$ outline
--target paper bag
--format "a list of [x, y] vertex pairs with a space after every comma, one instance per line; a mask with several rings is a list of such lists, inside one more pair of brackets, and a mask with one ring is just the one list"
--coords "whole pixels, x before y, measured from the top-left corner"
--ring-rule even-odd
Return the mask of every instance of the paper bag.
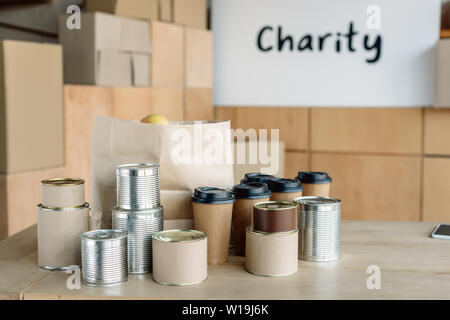
[[190, 198], [195, 187], [208, 186], [227, 188], [232, 188], [234, 179], [230, 126], [230, 121], [188, 122], [171, 123], [167, 125], [160, 125], [141, 123], [134, 120], [130, 121], [101, 117], [97, 117], [94, 124], [91, 155], [92, 167], [92, 182], [91, 201], [92, 213], [91, 228], [111, 228], [111, 210], [116, 204], [116, 166], [123, 164], [142, 163], [156, 163], [160, 165], [160, 177], [161, 203], [164, 207], [164, 228], [192, 228], [193, 222], [192, 206]]

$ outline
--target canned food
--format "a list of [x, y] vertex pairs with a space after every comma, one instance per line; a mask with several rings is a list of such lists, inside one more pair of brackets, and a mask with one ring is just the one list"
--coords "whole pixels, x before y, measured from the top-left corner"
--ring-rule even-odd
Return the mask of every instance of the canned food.
[[84, 206], [85, 200], [85, 182], [83, 179], [67, 178], [56, 178], [52, 179], [41, 180], [42, 206], [48, 208], [56, 208], [79, 207]]
[[155, 282], [166, 285], [176, 285], [176, 286], [197, 284], [207, 279], [207, 235], [203, 232], [195, 230], [167, 230], [153, 234], [153, 278]]
[[296, 204], [292, 202], [272, 201], [268, 201], [266, 202], [262, 202], [256, 203], [253, 207], [253, 214], [254, 230], [264, 232], [285, 232], [297, 230], [297, 217]]
[[293, 274], [298, 271], [298, 230], [286, 232], [265, 233], [256, 231], [251, 226], [247, 228], [246, 237], [246, 270], [254, 275], [275, 277], [278, 276], [285, 276]]
[[137, 210], [155, 208], [160, 206], [159, 166], [156, 164], [128, 164], [118, 166], [116, 170], [117, 186], [117, 207], [129, 210]]
[[299, 258], [304, 260], [313, 261], [331, 261], [339, 259], [340, 249], [340, 216], [341, 200], [332, 198], [324, 197], [309, 196], [307, 197], [301, 197], [294, 200], [298, 205], [299, 251]]
[[124, 210], [117, 207], [113, 209], [112, 220], [113, 229], [127, 231], [128, 235], [128, 272], [140, 274], [143, 273], [148, 273], [152, 271], [152, 235], [155, 233], [163, 230], [163, 207], [144, 210]]
[[69, 208], [63, 209], [47, 208], [41, 205], [37, 205], [38, 215], [38, 221], [37, 225], [38, 233], [38, 265], [42, 268], [50, 270], [61, 270], [73, 265], [78, 266], [81, 264], [80, 247], [79, 235], [88, 231], [89, 215], [89, 206], [87, 202], [81, 207]]
[[95, 230], [81, 234], [82, 270], [82, 280], [86, 285], [93, 286], [107, 286], [119, 284], [128, 281], [127, 252], [127, 233], [116, 230]]

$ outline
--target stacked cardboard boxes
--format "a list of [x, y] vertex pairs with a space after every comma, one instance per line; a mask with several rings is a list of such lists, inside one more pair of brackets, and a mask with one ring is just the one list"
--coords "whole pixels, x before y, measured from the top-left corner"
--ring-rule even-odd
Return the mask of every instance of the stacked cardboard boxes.
[[[210, 31], [206, 30], [206, 1], [144, 0], [89, 0], [85, 2], [87, 12], [81, 13], [81, 29], [68, 29], [66, 23], [67, 15], [59, 16], [59, 31], [57, 26], [58, 14], [64, 12], [67, 6], [65, 0], [54, 0], [52, 8], [45, 11], [51, 17], [51, 32], [41, 32], [42, 40], [58, 31], [61, 45], [41, 44], [29, 42], [3, 41], [0, 47], [0, 179], [0, 238], [13, 234], [36, 223], [36, 206], [40, 198], [40, 181], [45, 178], [70, 176], [84, 178], [86, 182], [88, 201], [91, 175], [90, 161], [90, 150], [94, 117], [103, 116], [139, 120], [149, 113], [161, 113], [171, 121], [212, 119], [212, 39]], [[33, 10], [43, 13], [40, 3]]]
[[40, 197], [40, 181], [45, 178], [65, 175], [64, 160], [63, 96], [62, 49], [60, 45], [6, 40], [0, 43], [0, 181], [0, 238], [13, 234], [37, 222], [36, 207]]
[[32, 1], [28, 0], [0, 0], [0, 40], [14, 40], [57, 43], [58, 23], [57, 18], [59, 14], [65, 13], [69, 5], [76, 5], [81, 6], [84, 0], [36, 0]]

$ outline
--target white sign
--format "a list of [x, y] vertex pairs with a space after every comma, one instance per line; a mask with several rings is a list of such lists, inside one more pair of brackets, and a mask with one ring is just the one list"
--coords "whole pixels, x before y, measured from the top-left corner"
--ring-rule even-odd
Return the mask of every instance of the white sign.
[[212, 26], [214, 37], [214, 104], [220, 106], [294, 106], [399, 107], [427, 106], [433, 104], [435, 47], [439, 38], [440, 16], [440, 0], [347, 0], [343, 1], [329, 0], [213, 0]]

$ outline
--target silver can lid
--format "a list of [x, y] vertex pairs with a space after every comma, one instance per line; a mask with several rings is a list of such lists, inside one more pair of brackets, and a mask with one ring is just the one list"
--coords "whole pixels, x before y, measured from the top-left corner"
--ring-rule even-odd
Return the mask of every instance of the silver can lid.
[[59, 187], [72, 186], [84, 184], [86, 182], [82, 179], [76, 178], [54, 178], [50, 179], [46, 179], [41, 181], [42, 185]]
[[339, 199], [327, 197], [313, 196], [304, 196], [306, 197], [301, 197], [294, 199], [294, 202], [298, 203], [303, 210], [311, 210], [330, 209], [339, 208], [341, 204], [341, 200]]
[[159, 171], [159, 165], [157, 164], [148, 163], [146, 164], [126, 164], [117, 166], [116, 171], [117, 176], [150, 176], [157, 175]]
[[81, 236], [82, 239], [92, 240], [99, 241], [106, 241], [111, 240], [122, 239], [127, 237], [127, 232], [124, 231], [104, 229], [102, 230], [94, 230], [83, 233]]
[[295, 208], [296, 206], [297, 205], [293, 202], [283, 201], [265, 201], [267, 202], [263, 202], [255, 203], [253, 207], [256, 209], [261, 210], [271, 210], [269, 211], [279, 210], [283, 211], [283, 210]]
[[186, 230], [178, 229], [176, 230], [169, 230], [163, 231], [153, 234], [153, 239], [164, 242], [188, 242], [200, 240], [207, 238], [207, 234], [203, 232], [195, 230]]

